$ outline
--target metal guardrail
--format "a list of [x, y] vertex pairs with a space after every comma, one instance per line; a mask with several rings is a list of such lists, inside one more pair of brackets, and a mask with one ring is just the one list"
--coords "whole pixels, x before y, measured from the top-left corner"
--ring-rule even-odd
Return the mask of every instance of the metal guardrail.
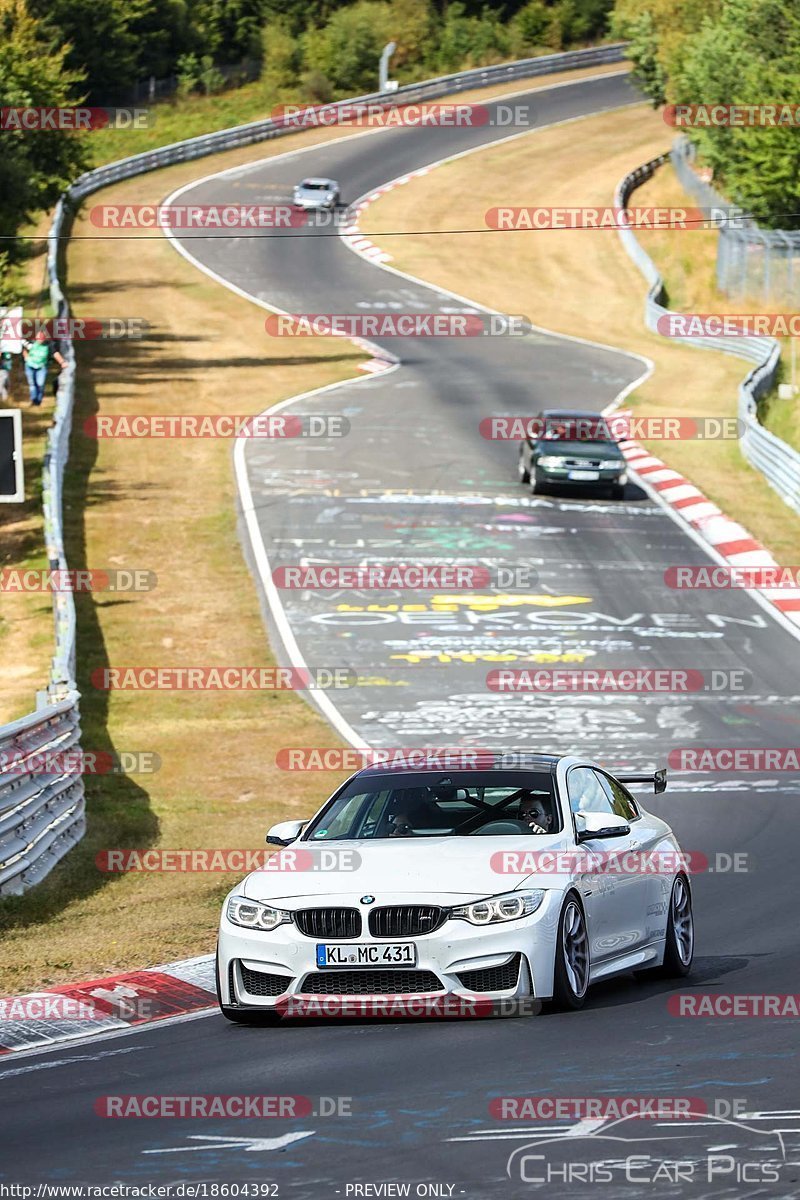
[[[757, 401], [774, 386], [780, 359], [780, 347], [775, 339], [764, 337], [678, 337], [673, 339], [695, 347], [731, 354], [754, 364], [738, 387], [738, 416], [742, 424], [740, 447], [745, 457], [765, 478], [787, 505], [800, 514], [800, 453], [760, 425], [757, 413]], [[631, 228], [621, 228], [618, 232], [626, 252], [642, 273], [649, 286], [645, 302], [645, 324], [652, 332], [658, 332], [658, 320], [671, 312], [661, 302], [664, 297], [664, 283], [655, 265], [639, 244]], [[670, 159], [670, 154], [664, 154], [631, 171], [618, 185], [614, 202], [617, 209], [626, 208], [632, 193]]]
[[73, 766], [69, 757], [78, 755], [80, 731], [77, 694], [71, 693], [63, 700], [2, 728], [0, 732], [0, 895], [20, 893], [44, 878], [61, 857], [81, 839], [85, 831], [85, 807], [83, 782], [79, 761]]
[[[79, 748], [79, 698], [75, 684], [75, 606], [71, 592], [54, 593], [55, 646], [47, 704], [32, 715], [0, 729], [0, 894], [21, 892], [40, 881], [85, 832], [83, 776], [58, 771], [50, 775], [25, 769], [25, 751], [60, 753], [71, 747]], [[68, 316], [70, 307], [60, 285], [58, 257], [60, 243], [66, 239], [70, 208], [85, 197], [111, 184], [163, 167], [295, 132], [293, 126], [265, 119], [134, 155], [81, 175], [67, 190], [56, 207], [48, 239], [48, 274], [52, 307], [58, 316]], [[624, 61], [625, 42], [612, 45], [552, 55], [467, 71], [399, 88], [388, 94], [377, 93], [322, 106], [327, 110], [357, 103], [389, 107], [576, 68]], [[49, 432], [43, 472], [44, 524], [50, 568], [66, 569], [62, 523], [62, 484], [68, 452], [74, 402], [75, 356], [71, 341], [60, 344], [67, 365], [60, 376], [53, 423]]]
[[[357, 104], [379, 105], [388, 108], [423, 100], [429, 100], [471, 89], [531, 78], [560, 71], [624, 61], [627, 43], [616, 43], [612, 45], [538, 57], [484, 68], [478, 68], [401, 87], [390, 93], [374, 93], [318, 106], [326, 112]], [[233, 149], [297, 131], [296, 127], [269, 118], [167, 145], [156, 150], [140, 153], [85, 173], [72, 184], [66, 194], [70, 201], [76, 201], [111, 183], [162, 167], [196, 159], [220, 151]]]

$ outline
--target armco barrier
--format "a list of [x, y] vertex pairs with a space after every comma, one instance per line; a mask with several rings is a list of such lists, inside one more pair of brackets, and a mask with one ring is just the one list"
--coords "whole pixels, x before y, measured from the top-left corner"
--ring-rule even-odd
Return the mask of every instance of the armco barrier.
[[[740, 446], [745, 457], [765, 478], [787, 504], [800, 514], [800, 454], [761, 425], [757, 416], [757, 400], [774, 386], [780, 358], [779, 344], [773, 339], [765, 337], [678, 337], [674, 339], [699, 348], [728, 353], [752, 363], [752, 367], [740, 384], [738, 395], [738, 415], [743, 424]], [[664, 295], [663, 281], [655, 265], [639, 244], [632, 230], [626, 227], [618, 231], [626, 252], [642, 273], [649, 286], [645, 302], [645, 325], [656, 333], [658, 319], [670, 312], [661, 302]], [[648, 162], [626, 175], [617, 187], [614, 203], [617, 208], [626, 208], [631, 194], [671, 157], [668, 153]]]
[[[71, 592], [54, 593], [55, 645], [48, 698], [50, 702], [34, 714], [0, 729], [0, 894], [21, 892], [42, 879], [63, 854], [84, 835], [85, 819], [82, 776], [20, 774], [18, 763], [21, 748], [31, 743], [39, 752], [79, 744], [79, 699], [75, 684], [75, 608]], [[81, 175], [68, 189], [57, 205], [48, 239], [48, 274], [52, 307], [59, 317], [68, 315], [68, 304], [60, 285], [58, 251], [68, 234], [69, 209], [83, 198], [115, 182], [154, 170], [293, 132], [291, 127], [266, 119], [134, 155]], [[625, 43], [553, 55], [467, 71], [407, 86], [387, 95], [378, 93], [338, 102], [342, 105], [361, 103], [389, 107], [572, 69], [624, 61]], [[66, 569], [62, 525], [62, 483], [68, 453], [74, 395], [75, 357], [71, 341], [60, 346], [68, 364], [60, 376], [53, 424], [49, 432], [43, 475], [45, 534], [50, 567]], [[3, 752], [15, 762], [5, 769]]]
[[[322, 106], [327, 111], [355, 104], [378, 104], [388, 108], [404, 103], [413, 103], [473, 89], [531, 78], [560, 71], [624, 61], [625, 42], [607, 46], [551, 55], [462, 72], [402, 87], [391, 93], [374, 93]], [[290, 126], [267, 119], [189, 139], [123, 159], [80, 176], [65, 193], [70, 201], [76, 201], [112, 183], [165, 166], [193, 160], [217, 152], [237, 148], [296, 131]]]
[[[82, 776], [69, 769], [69, 754], [78, 752], [80, 735], [77, 696], [73, 692], [64, 699], [0, 729], [0, 895], [18, 893], [40, 881], [85, 832], [84, 790]], [[52, 757], [50, 763], [44, 761], [45, 755]]]

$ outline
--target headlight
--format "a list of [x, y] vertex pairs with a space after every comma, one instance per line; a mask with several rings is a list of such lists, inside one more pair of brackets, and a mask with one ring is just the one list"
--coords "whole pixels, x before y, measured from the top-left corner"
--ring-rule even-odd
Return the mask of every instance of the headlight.
[[543, 456], [538, 459], [538, 464], [546, 468], [555, 468], [564, 467], [566, 464], [566, 460], [564, 457], [554, 456]]
[[478, 901], [452, 909], [450, 913], [451, 918], [466, 920], [475, 925], [485, 925], [510, 921], [532, 914], [541, 906], [545, 896], [545, 890], [534, 890], [530, 891], [518, 891]]
[[273, 930], [283, 923], [292, 922], [292, 913], [238, 896], [231, 896], [227, 904], [227, 918], [233, 923], [242, 927], [266, 931]]
[[619, 460], [603, 460], [600, 464], [600, 469], [613, 469], [622, 470], [625, 464]]

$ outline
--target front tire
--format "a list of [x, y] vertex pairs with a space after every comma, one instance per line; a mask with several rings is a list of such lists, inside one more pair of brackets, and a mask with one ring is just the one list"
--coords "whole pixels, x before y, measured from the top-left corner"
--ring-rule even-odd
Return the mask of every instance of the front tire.
[[537, 478], [535, 475], [530, 476], [530, 491], [532, 495], [543, 495], [547, 489], [547, 484], [542, 480]]
[[589, 940], [585, 914], [575, 894], [570, 892], [566, 900], [559, 919], [555, 961], [553, 1002], [555, 1007], [562, 1010], [577, 1010], [583, 1007], [588, 989], [590, 966]]
[[530, 472], [525, 463], [524, 451], [521, 449], [519, 453], [518, 464], [518, 476], [519, 480], [522, 484], [526, 484], [530, 482]]

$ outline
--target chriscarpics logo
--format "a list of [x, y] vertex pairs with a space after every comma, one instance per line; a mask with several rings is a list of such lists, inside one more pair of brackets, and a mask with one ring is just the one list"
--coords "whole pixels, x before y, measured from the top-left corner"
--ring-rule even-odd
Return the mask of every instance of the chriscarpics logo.
[[626, 1194], [626, 1185], [674, 1189], [676, 1195], [703, 1198], [729, 1188], [731, 1194], [788, 1181], [785, 1173], [786, 1153], [782, 1133], [749, 1122], [747, 1112], [738, 1119], [729, 1119], [706, 1112], [700, 1121], [697, 1111], [677, 1112], [666, 1121], [654, 1121], [645, 1113], [609, 1121], [602, 1117], [582, 1120], [549, 1133], [546, 1126], [534, 1132], [530, 1141], [514, 1150], [507, 1161], [507, 1176], [536, 1190], [549, 1184], [558, 1188], [587, 1186], [592, 1196], [615, 1197]]

